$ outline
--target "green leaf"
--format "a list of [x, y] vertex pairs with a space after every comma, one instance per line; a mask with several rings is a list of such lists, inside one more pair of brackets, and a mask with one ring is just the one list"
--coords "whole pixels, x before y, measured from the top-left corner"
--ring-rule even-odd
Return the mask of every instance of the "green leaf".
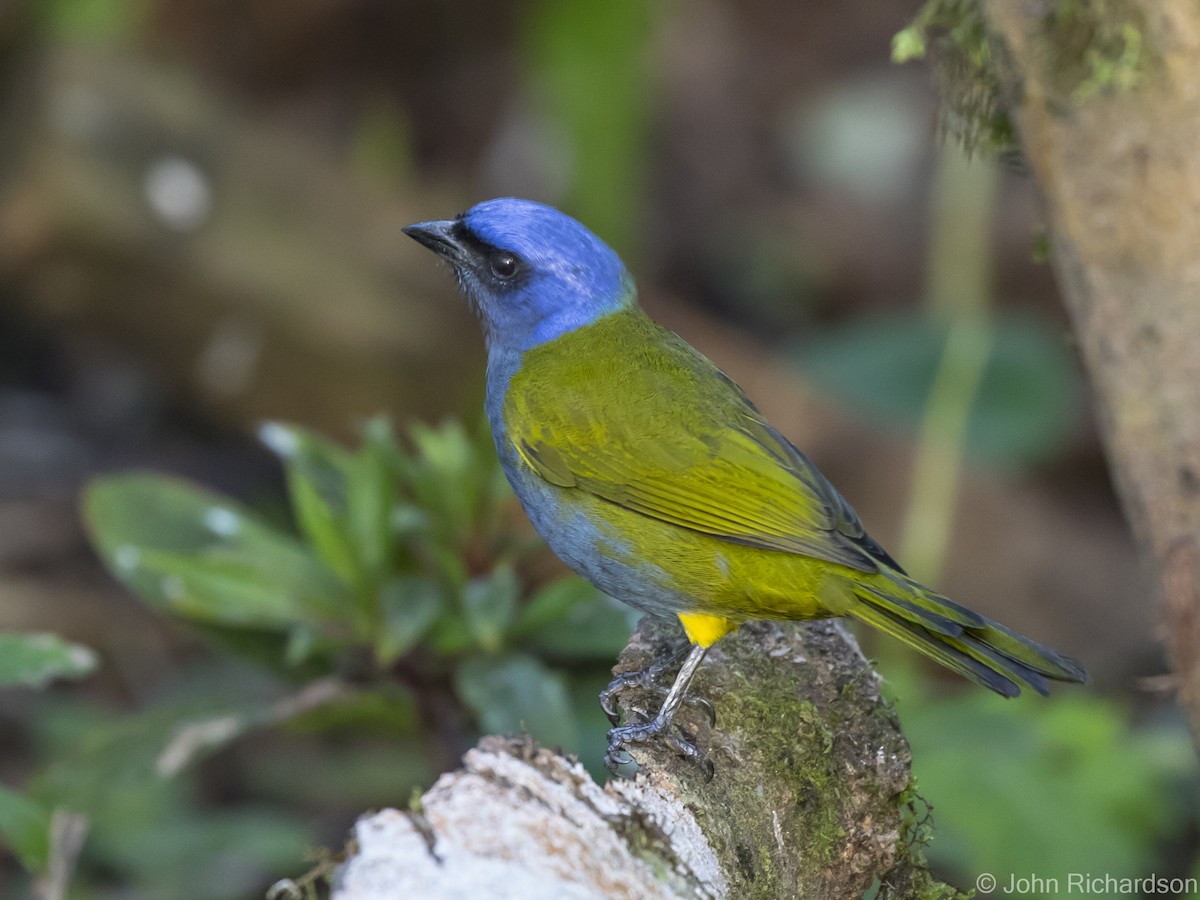
[[461, 595], [462, 607], [468, 629], [480, 646], [486, 650], [494, 652], [502, 646], [505, 633], [515, 616], [520, 587], [515, 573], [510, 566], [501, 564], [489, 576], [471, 579], [464, 587]]
[[445, 608], [445, 600], [441, 586], [432, 579], [414, 575], [393, 577], [382, 588], [380, 594], [383, 616], [383, 626], [375, 642], [376, 655], [381, 664], [389, 665], [404, 655], [424, 637]]
[[342, 519], [327, 503], [314, 483], [303, 469], [294, 469], [288, 471], [288, 484], [293, 510], [304, 534], [315, 550], [318, 557], [348, 586], [356, 583], [358, 571], [353, 548], [345, 531]]
[[319, 558], [347, 584], [355, 584], [359, 567], [346, 519], [348, 482], [354, 459], [346, 450], [303, 428], [271, 421], [260, 428], [260, 439], [280, 457], [284, 465], [293, 509], [302, 532], [316, 550]]
[[10, 847], [24, 868], [31, 873], [43, 872], [48, 862], [51, 810], [25, 796], [0, 785], [0, 837], [6, 845]]
[[517, 734], [524, 730], [544, 745], [572, 752], [578, 745], [578, 731], [563, 677], [545, 666], [540, 660], [526, 654], [514, 653], [500, 657], [474, 656], [464, 659], [455, 672], [455, 686], [459, 696], [476, 716], [483, 731], [492, 734]]
[[450, 421], [437, 428], [416, 424], [409, 431], [416, 451], [411, 462], [408, 486], [418, 504], [428, 512], [436, 534], [441, 541], [457, 548], [465, 544], [472, 532], [480, 489], [481, 475], [472, 443], [460, 422]]
[[365, 429], [363, 446], [353, 460], [349, 472], [347, 494], [349, 533], [363, 572], [377, 583], [384, 575], [394, 546], [392, 513], [398, 503], [396, 476], [392, 461], [395, 444], [389, 424], [383, 418], [375, 418], [368, 423]]
[[259, 439], [279, 457], [286, 468], [302, 470], [315, 487], [326, 504], [340, 511], [344, 509], [346, 475], [353, 461], [350, 452], [310, 430], [294, 425], [278, 422], [266, 422], [259, 429]]
[[455, 656], [473, 648], [477, 647], [475, 638], [462, 615], [454, 612], [450, 612], [436, 619], [428, 634], [427, 643], [437, 655], [447, 657]]
[[564, 616], [549, 621], [523, 638], [522, 645], [539, 655], [564, 660], [612, 660], [623, 650], [636, 623], [640, 613], [597, 591], [593, 600], [574, 603]]
[[274, 529], [231, 500], [174, 479], [150, 474], [132, 474], [97, 479], [88, 487], [84, 499], [84, 515], [95, 547], [112, 572], [150, 605], [174, 611], [205, 621], [284, 630], [299, 622], [328, 630], [338, 630], [348, 602], [346, 587], [296, 540]]
[[[992, 353], [968, 427], [967, 447], [976, 457], [994, 463], [1022, 467], [1051, 457], [1063, 447], [1078, 418], [1080, 375], [1063, 339], [1051, 324], [1025, 316], [1007, 316], [994, 322]], [[946, 339], [948, 329], [919, 312], [868, 316], [822, 331], [803, 349], [803, 366], [812, 379], [857, 407], [863, 414], [915, 430], [919, 425]]]
[[522, 609], [508, 632], [512, 638], [524, 637], [567, 617], [578, 604], [603, 602], [597, 589], [578, 576], [568, 576], [559, 579], [540, 589]]
[[76, 678], [91, 673], [98, 661], [93, 651], [86, 647], [68, 642], [50, 633], [20, 634], [0, 632], [0, 688], [16, 685], [40, 688], [56, 677]]

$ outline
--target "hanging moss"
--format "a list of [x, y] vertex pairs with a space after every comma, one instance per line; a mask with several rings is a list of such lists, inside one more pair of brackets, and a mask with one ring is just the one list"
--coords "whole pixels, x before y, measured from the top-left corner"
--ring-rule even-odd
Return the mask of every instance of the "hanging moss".
[[[943, 100], [941, 121], [943, 129], [956, 137], [968, 153], [979, 152], [1001, 155], [1016, 149], [1015, 132], [1003, 98], [981, 0], [927, 0], [909, 26], [893, 36], [892, 60], [901, 63], [930, 56]], [[1109, 91], [1129, 90], [1140, 84], [1154, 58], [1144, 38], [1144, 17], [1140, 6], [1130, 0], [1054, 0], [1037, 21], [1049, 47], [1055, 48], [1044, 61], [1048, 84], [1054, 88], [1054, 100], [1065, 105], [1081, 105]]]

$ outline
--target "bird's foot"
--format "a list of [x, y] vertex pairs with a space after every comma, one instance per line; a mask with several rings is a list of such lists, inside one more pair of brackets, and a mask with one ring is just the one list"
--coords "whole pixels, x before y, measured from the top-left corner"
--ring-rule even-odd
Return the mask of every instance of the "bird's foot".
[[[610, 682], [598, 695], [602, 709], [614, 727], [620, 722], [620, 715], [616, 707], [616, 696], [627, 687], [635, 686], [661, 697], [665, 697], [669, 692], [669, 688], [660, 683], [659, 678], [683, 655], [677, 653], [654, 662], [645, 669], [619, 673]], [[695, 696], [685, 696], [681, 702], [687, 705], [700, 710], [708, 720], [710, 727], [716, 725], [716, 712], [712, 704], [706, 698]]]
[[616, 774], [621, 767], [627, 767], [633, 760], [626, 745], [644, 742], [656, 738], [661, 740], [673, 749], [678, 755], [698, 764], [703, 768], [706, 782], [711, 781], [715, 772], [715, 766], [700, 749], [682, 733], [672, 731], [671, 721], [660, 714], [649, 722], [615, 727], [608, 732], [608, 746], [605, 756], [605, 765]]

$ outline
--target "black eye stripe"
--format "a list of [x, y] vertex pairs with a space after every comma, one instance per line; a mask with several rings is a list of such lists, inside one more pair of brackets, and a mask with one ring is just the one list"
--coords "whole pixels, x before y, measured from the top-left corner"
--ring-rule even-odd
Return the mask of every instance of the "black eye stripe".
[[520, 282], [526, 274], [524, 262], [517, 254], [491, 244], [479, 238], [467, 225], [464, 216], [460, 215], [456, 219], [452, 231], [453, 238], [468, 251], [469, 256], [473, 259], [476, 272], [489, 276], [499, 285], [509, 286], [516, 282]]

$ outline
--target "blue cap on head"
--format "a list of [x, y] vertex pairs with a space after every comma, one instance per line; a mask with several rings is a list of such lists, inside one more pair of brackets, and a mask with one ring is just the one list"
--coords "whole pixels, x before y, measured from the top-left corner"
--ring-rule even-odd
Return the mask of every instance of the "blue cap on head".
[[453, 221], [421, 223], [405, 229], [406, 233], [450, 260], [460, 284], [480, 316], [489, 345], [526, 349], [580, 327], [633, 302], [633, 285], [616, 253], [576, 220], [544, 204], [513, 198], [501, 198], [479, 203]]

